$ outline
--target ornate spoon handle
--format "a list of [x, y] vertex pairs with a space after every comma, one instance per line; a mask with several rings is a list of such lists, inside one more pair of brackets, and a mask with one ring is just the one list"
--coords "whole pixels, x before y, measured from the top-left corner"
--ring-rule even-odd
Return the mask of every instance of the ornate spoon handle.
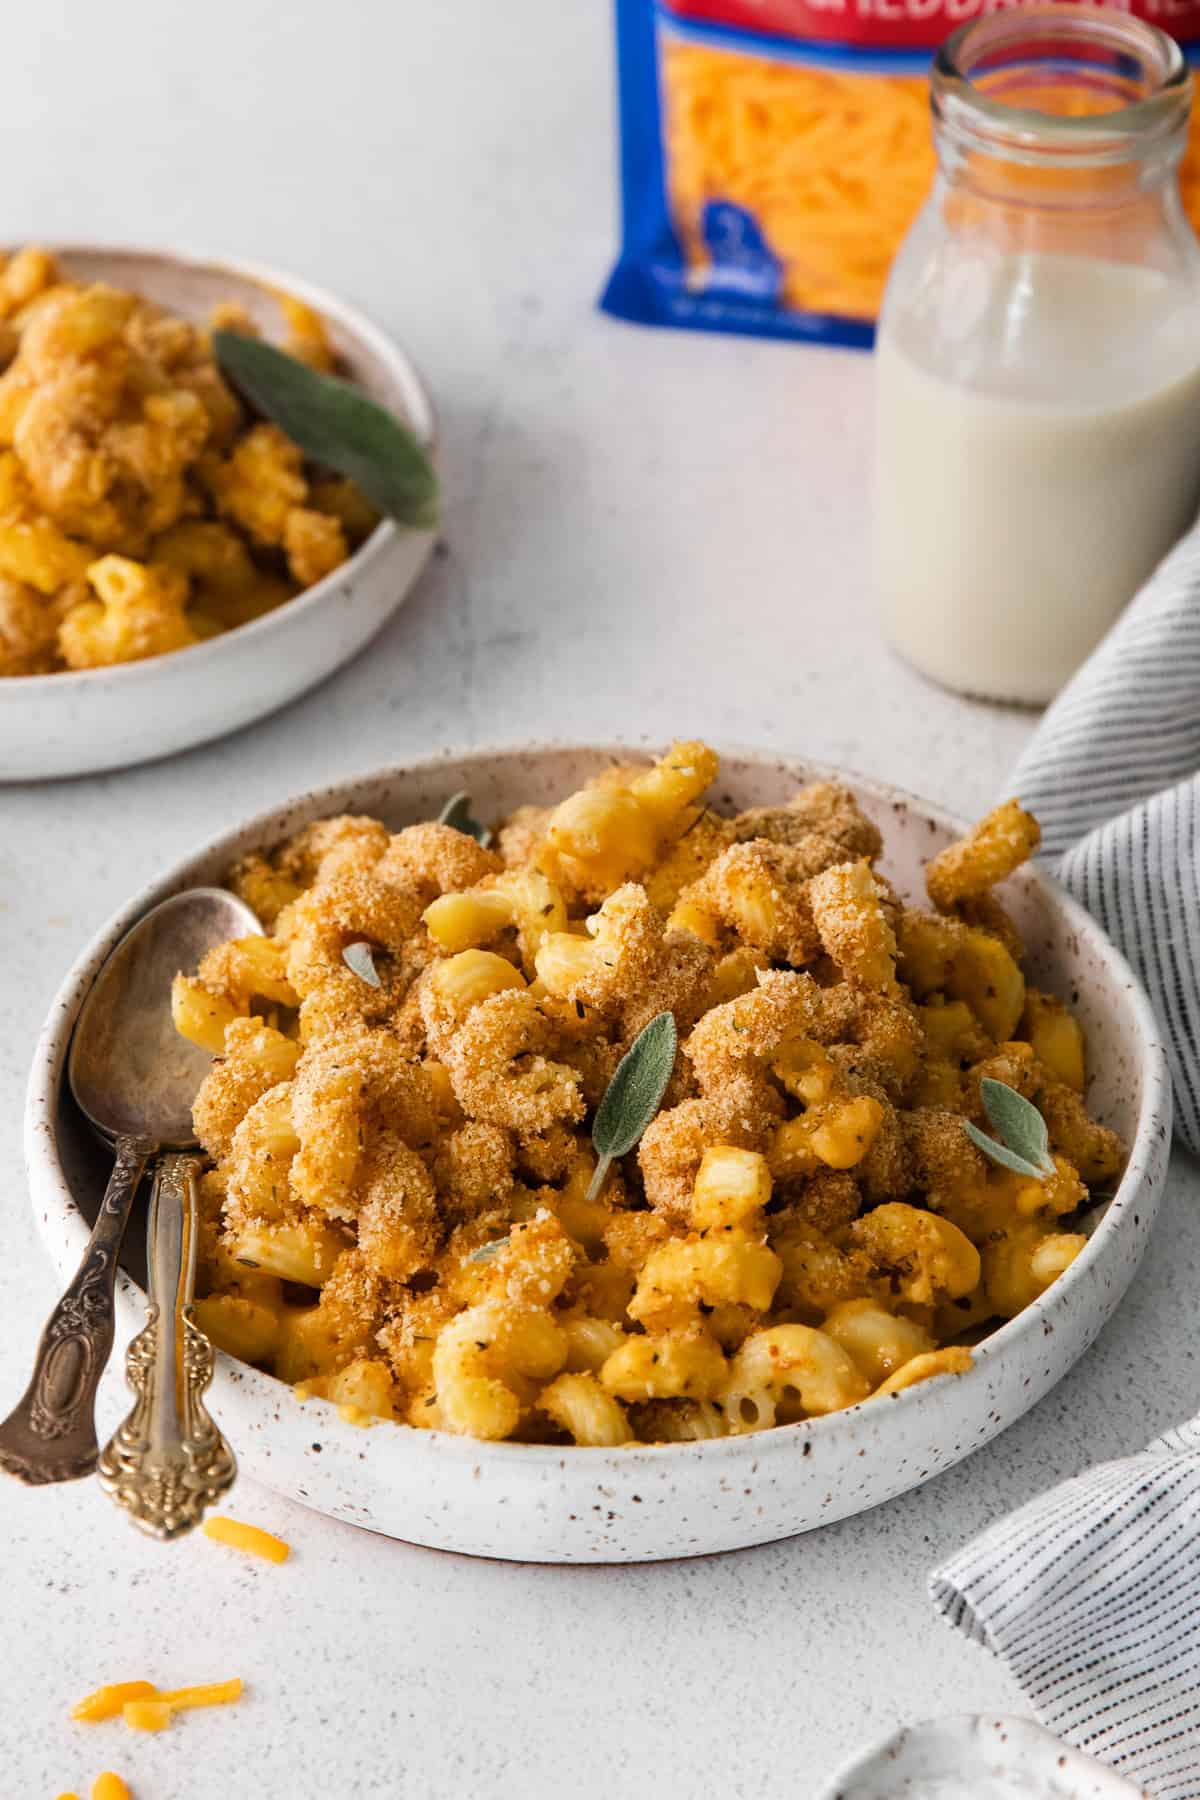
[[136, 1397], [134, 1407], [99, 1458], [100, 1484], [146, 1533], [163, 1540], [183, 1535], [199, 1522], [207, 1508], [232, 1485], [236, 1474], [235, 1457], [205, 1408], [202, 1396], [212, 1380], [214, 1361], [212, 1346], [190, 1317], [196, 1253], [196, 1177], [202, 1161], [193, 1155], [165, 1155], [158, 1165], [150, 1207], [148, 1257], [150, 1275], [147, 1326], [131, 1343], [126, 1358], [127, 1380]]
[[111, 1351], [114, 1332], [114, 1289], [117, 1260], [135, 1193], [153, 1145], [124, 1136], [116, 1141], [114, 1165], [81, 1266], [47, 1321], [38, 1346], [32, 1378], [24, 1396], [0, 1428], [0, 1466], [29, 1484], [54, 1483], [88, 1475], [97, 1465], [98, 1448], [93, 1414], [96, 1391]]

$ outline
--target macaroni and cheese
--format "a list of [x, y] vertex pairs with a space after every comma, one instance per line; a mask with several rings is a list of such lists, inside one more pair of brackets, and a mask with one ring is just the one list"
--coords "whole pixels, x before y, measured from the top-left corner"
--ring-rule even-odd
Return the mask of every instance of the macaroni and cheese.
[[[275, 425], [252, 420], [219, 372], [206, 331], [129, 291], [67, 278], [46, 251], [26, 247], [0, 264], [0, 677], [89, 669], [178, 651], [254, 619], [331, 573], [372, 530], [377, 516], [350, 482], [318, 475], [306, 468], [300, 451]], [[280, 296], [291, 354], [324, 371], [333, 363], [320, 317], [296, 298]], [[249, 333], [256, 328], [239, 306], [218, 307], [213, 323]]]
[[[718, 760], [702, 743], [678, 743], [654, 766], [610, 769], [553, 809], [522, 808], [499, 827], [493, 848], [442, 822], [391, 831], [372, 817], [328, 818], [236, 866], [229, 881], [260, 915], [265, 932], [223, 945], [174, 985], [177, 1028], [216, 1056], [195, 1103], [195, 1128], [213, 1163], [203, 1180], [200, 1324], [225, 1349], [364, 1418], [476, 1436], [601, 1446], [734, 1435], [824, 1414], [970, 1364], [970, 1342], [1038, 1297], [1085, 1245], [1070, 1217], [1122, 1168], [1122, 1143], [1086, 1110], [1082, 1030], [1061, 1002], [1026, 983], [1017, 930], [992, 889], [1037, 847], [1037, 824], [1013, 801], [928, 865], [929, 908], [905, 906], [878, 868], [881, 835], [845, 787], [821, 781], [782, 805], [724, 817], [703, 801]], [[680, 1044], [660, 1112], [597, 1189], [589, 1123], [624, 1053], [651, 1018], [672, 1012]], [[967, 1136], [966, 1121], [986, 1128], [979, 1083], [990, 1075], [1042, 1110], [1054, 1158], [1041, 1179], [996, 1164]]]

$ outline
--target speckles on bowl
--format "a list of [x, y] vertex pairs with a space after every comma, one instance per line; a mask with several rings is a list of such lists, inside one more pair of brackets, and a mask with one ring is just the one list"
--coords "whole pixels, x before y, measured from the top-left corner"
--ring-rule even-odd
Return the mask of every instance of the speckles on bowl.
[[[364, 1435], [321, 1400], [300, 1408], [270, 1377], [220, 1356], [211, 1401], [250, 1475], [331, 1515], [412, 1543], [516, 1560], [606, 1563], [704, 1554], [771, 1541], [876, 1505], [945, 1469], [1012, 1422], [1058, 1380], [1092, 1340], [1120, 1298], [1145, 1247], [1165, 1173], [1171, 1101], [1157, 1029], [1129, 970], [1092, 921], [1053, 883], [1027, 872], [1009, 884], [1005, 899], [1032, 950], [1033, 978], [1059, 995], [1075, 992], [1093, 1050], [1093, 1104], [1134, 1144], [1129, 1168], [1084, 1251], [1039, 1302], [984, 1341], [971, 1372], [756, 1437], [606, 1451], [475, 1442], [385, 1425]], [[258, 817], [178, 865], [131, 902], [86, 951], [59, 990], [37, 1049], [28, 1095], [26, 1151], [34, 1209], [51, 1255], [64, 1274], [77, 1264], [86, 1232], [75, 1194], [82, 1123], [59, 1103], [60, 1069], [79, 999], [111, 943], [153, 903], [184, 886], [221, 879], [237, 854], [284, 837], [310, 819], [345, 810], [376, 813], [395, 826], [437, 813], [450, 793], [465, 787], [483, 818], [495, 818], [521, 802], [552, 802], [606, 763], [629, 759], [630, 746], [445, 752], [406, 769], [388, 769], [326, 787]], [[886, 833], [885, 870], [904, 894], [921, 896], [923, 864], [958, 824], [906, 796], [838, 771], [734, 753], [724, 759], [721, 803], [728, 809], [782, 802], [804, 778], [844, 778]], [[122, 1327], [131, 1332], [143, 1302], [130, 1283], [122, 1284]]]
[[929, 1792], [986, 1792], [997, 1795], [1040, 1795], [1045, 1800], [1140, 1800], [1141, 1791], [1114, 1770], [1069, 1747], [1031, 1720], [1018, 1717], [963, 1715], [907, 1726], [841, 1770], [815, 1800], [915, 1800]]

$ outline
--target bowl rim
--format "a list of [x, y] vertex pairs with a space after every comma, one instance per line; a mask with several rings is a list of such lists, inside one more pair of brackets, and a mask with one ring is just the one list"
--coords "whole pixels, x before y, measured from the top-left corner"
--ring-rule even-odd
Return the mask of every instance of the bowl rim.
[[[916, 1791], [907, 1786], [913, 1771], [902, 1766], [908, 1751], [941, 1753], [945, 1771], [958, 1775], [984, 1774], [981, 1754], [1001, 1755], [1006, 1766], [1000, 1773], [1073, 1776], [1086, 1785], [1085, 1800], [1146, 1800], [1144, 1790], [1127, 1780], [1121, 1772], [1055, 1734], [1039, 1721], [1023, 1715], [990, 1712], [950, 1714], [902, 1725], [853, 1754], [821, 1789], [814, 1800], [902, 1800], [906, 1792], [911, 1800]], [[993, 1738], [999, 1741], [999, 1751], [990, 1749]], [[871, 1778], [869, 1793], [864, 1778]], [[897, 1785], [897, 1772], [905, 1787]]]
[[[880, 1397], [909, 1410], [949, 1378], [961, 1382], [984, 1379], [988, 1366], [1019, 1342], [1051, 1333], [1085, 1270], [1098, 1260], [1138, 1204], [1144, 1205], [1147, 1186], [1170, 1143], [1173, 1096], [1161, 1033], [1142, 984], [1117, 946], [1056, 878], [1032, 862], [1015, 877], [1043, 888], [1076, 932], [1096, 943], [1124, 986], [1138, 1031], [1142, 1095], [1125, 1170], [1082, 1252], [1042, 1295], [972, 1348], [972, 1368], [961, 1375], [934, 1377], [888, 1396], [875, 1396], [829, 1414], [762, 1431], [715, 1439], [612, 1447], [485, 1441], [389, 1420], [385, 1440], [433, 1453], [476, 1464], [484, 1453], [492, 1464], [509, 1462], [547, 1470], [585, 1458], [592, 1467], [614, 1459], [623, 1468], [642, 1460], [738, 1457], [750, 1447], [758, 1459], [794, 1454], [799, 1440], [843, 1431]], [[403, 762], [383, 764], [297, 792], [192, 847], [141, 888], [91, 936], [56, 990], [36, 1039], [25, 1104], [24, 1153], [28, 1176], [38, 1164], [57, 1188], [74, 1251], [81, 1255], [88, 1233], [62, 1169], [55, 1124], [67, 1048], [89, 968], [150, 907], [191, 879], [187, 872], [196, 859], [236, 855], [242, 838], [260, 829], [267, 844], [281, 819], [299, 809], [316, 818], [356, 789], [437, 771], [440, 766], [466, 760], [527, 760], [549, 754], [575, 754], [603, 762], [660, 753], [662, 746], [647, 742], [544, 739], [457, 745]], [[891, 806], [905, 809], [957, 836], [967, 828], [962, 819], [897, 786], [847, 768], [767, 749], [730, 744], [718, 750], [722, 760], [777, 767], [794, 763], [798, 773], [811, 780], [838, 780]], [[279, 1379], [218, 1351], [252, 1390], [266, 1383], [264, 1399], [279, 1398]], [[321, 1428], [328, 1433], [336, 1419], [336, 1409], [328, 1402]], [[50, 1220], [39, 1215], [34, 1216], [48, 1237]]]
[[[409, 353], [363, 310], [308, 280], [255, 261], [183, 247], [159, 247], [137, 243], [71, 240], [45, 245], [52, 255], [68, 260], [73, 256], [119, 256], [223, 273], [269, 290], [283, 289], [339, 323], [347, 335], [361, 341], [394, 376], [402, 390], [409, 423], [422, 444], [436, 460], [439, 444], [438, 416], [428, 386]], [[65, 694], [98, 682], [130, 688], [156, 678], [171, 658], [186, 654], [190, 671], [230, 653], [229, 646], [267, 637], [326, 600], [341, 583], [387, 553], [402, 539], [429, 535], [428, 528], [404, 527], [385, 517], [343, 563], [327, 575], [258, 618], [183, 649], [131, 662], [30, 675], [0, 675], [0, 704], [11, 695]]]

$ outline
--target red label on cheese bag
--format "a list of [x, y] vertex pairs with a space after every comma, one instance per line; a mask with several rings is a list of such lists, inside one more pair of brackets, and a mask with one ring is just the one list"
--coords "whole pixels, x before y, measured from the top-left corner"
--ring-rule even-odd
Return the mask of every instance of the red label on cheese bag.
[[[958, 26], [984, 14], [1009, 8], [1021, 0], [662, 0], [664, 10], [676, 18], [790, 39], [840, 43], [848, 46], [915, 49], [936, 47]], [[1133, 0], [1132, 4], [1115, 7], [1161, 27], [1183, 43], [1200, 36], [1200, 0]]]

